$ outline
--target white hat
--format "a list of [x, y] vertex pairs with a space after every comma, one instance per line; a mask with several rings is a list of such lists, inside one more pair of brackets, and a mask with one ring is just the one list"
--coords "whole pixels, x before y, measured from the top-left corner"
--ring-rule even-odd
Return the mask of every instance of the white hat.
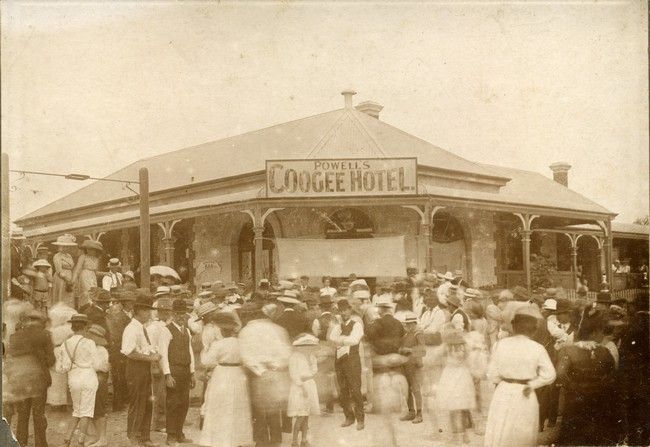
[[121, 263], [119, 259], [117, 258], [111, 258], [108, 263], [107, 266], [108, 267], [120, 267], [121, 265]]
[[197, 296], [201, 298], [211, 297], [214, 296], [214, 292], [213, 292], [209, 290], [205, 290], [201, 292], [197, 295]]
[[375, 303], [374, 303], [376, 307], [387, 307], [391, 308], [393, 307], [393, 303], [392, 298], [390, 294], [382, 294], [375, 299]]
[[415, 313], [411, 311], [407, 311], [404, 313], [404, 317], [403, 319], [405, 323], [417, 323], [418, 321], [418, 319]]
[[279, 289], [282, 290], [287, 290], [292, 289], [296, 286], [295, 285], [293, 282], [286, 280], [280, 280], [279, 283]]
[[284, 290], [282, 295], [277, 298], [278, 301], [289, 304], [300, 304], [300, 300], [297, 299], [297, 294], [295, 291], [291, 290]]
[[131, 270], [127, 271], [123, 274], [123, 275], [128, 277], [134, 280], [135, 280], [135, 277], [133, 271], [129, 271]]
[[197, 316], [194, 321], [198, 321], [207, 315], [213, 312], [215, 312], [219, 310], [213, 302], [209, 301], [200, 305], [196, 312]]
[[464, 294], [466, 298], [476, 298], [480, 296], [480, 291], [476, 289], [471, 288], [467, 288], [466, 290], [465, 288]]
[[550, 299], [546, 299], [543, 304], [543, 309], [546, 310], [553, 310], [553, 311], [557, 310], [557, 302], [555, 299], [549, 298]]
[[73, 235], [69, 234], [64, 234], [64, 235], [57, 237], [57, 238], [56, 242], [53, 242], [52, 245], [63, 246], [77, 246], [76, 239]]
[[447, 271], [442, 277], [441, 275], [441, 279], [445, 279], [446, 280], [451, 281], [455, 279], [455, 276], [449, 271]]
[[310, 334], [305, 333], [297, 337], [295, 341], [291, 344], [294, 346], [317, 346], [319, 342], [318, 338]]
[[349, 283], [349, 288], [357, 287], [358, 286], [362, 286], [367, 288], [368, 286], [367, 282], [363, 279], [357, 279]]
[[37, 259], [32, 265], [32, 267], [46, 267], [51, 268], [51, 266], [49, 262], [47, 260], [43, 259]]
[[357, 290], [352, 293], [352, 298], [363, 299], [369, 299], [371, 298], [369, 290], [361, 289], [363, 290]]
[[171, 291], [169, 287], [165, 286], [158, 286], [154, 295], [156, 297], [163, 295], [167, 295], [170, 294]]

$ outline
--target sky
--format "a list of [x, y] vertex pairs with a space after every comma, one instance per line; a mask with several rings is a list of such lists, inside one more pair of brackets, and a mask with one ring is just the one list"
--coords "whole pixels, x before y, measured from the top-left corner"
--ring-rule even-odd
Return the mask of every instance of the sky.
[[[569, 186], [618, 215], [616, 221], [628, 222], [649, 213], [647, 5], [643, 1], [597, 2], [383, 2], [142, 2], [21, 2], [8, 0], [1, 3], [1, 143], [13, 169], [87, 174], [100, 178], [143, 158], [343, 107], [342, 89], [352, 88], [357, 91], [355, 103], [370, 99], [384, 105], [380, 119], [469, 160], [535, 171], [551, 177], [550, 164], [561, 160], [570, 163]], [[87, 184], [53, 177], [11, 175], [10, 197], [12, 221]]]

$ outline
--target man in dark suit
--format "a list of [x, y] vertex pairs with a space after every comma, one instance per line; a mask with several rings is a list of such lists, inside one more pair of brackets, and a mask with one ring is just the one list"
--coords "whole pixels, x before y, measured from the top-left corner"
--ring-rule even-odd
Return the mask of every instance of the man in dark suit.
[[135, 292], [128, 290], [123, 290], [117, 298], [119, 302], [119, 307], [108, 313], [107, 322], [110, 338], [109, 360], [111, 365], [111, 371], [113, 387], [113, 411], [121, 411], [125, 407], [128, 397], [125, 372], [126, 362], [126, 358], [120, 351], [122, 343], [122, 338], [124, 330], [131, 320], [131, 316], [129, 312], [135, 300]]
[[80, 308], [80, 313], [87, 315], [89, 320], [92, 324], [96, 324], [104, 328], [109, 333], [109, 329], [107, 319], [107, 312], [111, 299], [110, 292], [98, 287], [91, 289], [89, 296], [90, 300], [88, 303]]
[[37, 311], [33, 310], [24, 315], [21, 327], [10, 338], [7, 352], [8, 362], [12, 363], [12, 368], [7, 372], [8, 378], [17, 397], [22, 398], [18, 404], [17, 439], [20, 445], [27, 446], [30, 414], [33, 419], [35, 447], [47, 447], [46, 433], [47, 423], [45, 415], [45, 407], [47, 395], [47, 390], [51, 384], [50, 368], [55, 364], [54, 349], [50, 333], [45, 328], [45, 315]]
[[383, 355], [394, 353], [398, 353], [405, 330], [403, 326], [392, 314], [392, 303], [390, 297], [383, 295], [377, 298], [375, 305], [378, 309], [380, 317], [371, 324], [366, 330], [366, 337], [373, 347], [376, 354]]
[[303, 312], [296, 309], [301, 303], [297, 298], [297, 293], [292, 290], [285, 290], [282, 295], [276, 299], [283, 305], [284, 309], [282, 313], [275, 322], [288, 332], [290, 338], [293, 339], [298, 335], [302, 333], [311, 331]]

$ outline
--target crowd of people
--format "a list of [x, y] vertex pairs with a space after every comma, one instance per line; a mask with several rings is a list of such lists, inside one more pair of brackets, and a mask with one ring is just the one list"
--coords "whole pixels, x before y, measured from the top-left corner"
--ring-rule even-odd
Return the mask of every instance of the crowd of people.
[[[151, 431], [165, 432], [167, 446], [191, 442], [184, 432], [192, 392], [200, 397], [200, 436], [192, 442], [210, 447], [279, 446], [284, 441], [293, 446], [321, 445], [310, 433], [314, 416], [335, 416], [337, 406], [342, 407], [341, 430], [365, 430], [365, 415], [370, 412], [385, 418], [387, 427], [431, 421], [437, 436], [444, 436], [447, 444], [468, 445], [471, 430], [484, 435], [484, 446], [537, 446], [539, 432], [559, 424], [557, 445], [646, 445], [650, 443], [649, 402], [648, 292], [632, 301], [615, 300], [604, 283], [594, 303], [584, 297], [571, 301], [561, 288], [530, 291], [520, 285], [510, 290], [483, 291], [470, 287], [462, 272], [420, 273], [411, 268], [389, 283], [375, 284], [351, 274], [348, 278], [291, 278], [247, 284], [202, 283], [195, 292], [173, 277], [153, 276], [150, 289], [139, 288], [132, 274], [121, 271], [120, 259], [112, 258], [100, 270], [103, 248], [99, 242], [83, 243], [84, 252], [75, 262], [67, 248], [59, 250], [51, 265], [47, 259], [35, 259], [20, 272], [34, 281], [15, 280], [11, 298], [3, 303], [3, 414], [10, 422], [14, 419], [18, 442], [26, 446], [31, 414], [35, 447], [47, 446], [45, 406], [71, 413], [64, 437], [64, 446], [107, 447], [106, 411], [128, 410], [124, 426], [132, 446], [152, 446]], [[76, 247], [74, 238], [66, 234], [57, 240], [58, 247]], [[391, 430], [385, 445], [397, 445], [395, 432]]]

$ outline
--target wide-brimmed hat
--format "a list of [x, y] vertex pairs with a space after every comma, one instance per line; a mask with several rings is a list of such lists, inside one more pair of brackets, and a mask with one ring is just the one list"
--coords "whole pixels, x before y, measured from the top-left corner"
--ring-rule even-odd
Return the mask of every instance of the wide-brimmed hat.
[[361, 278], [353, 281], [349, 284], [349, 288], [357, 288], [359, 287], [368, 289], [368, 285], [365, 279]]
[[153, 305], [154, 308], [159, 311], [161, 310], [166, 311], [171, 311], [172, 309], [172, 302], [171, 298], [167, 297], [163, 297], [156, 299]]
[[197, 296], [202, 299], [209, 299], [214, 297], [215, 295], [216, 294], [212, 291], [208, 290], [202, 290]]
[[76, 313], [78, 314], [73, 314], [68, 321], [68, 323], [77, 323], [75, 322], [88, 323], [89, 321], [88, 316], [85, 314]]
[[382, 294], [375, 299], [375, 303], [374, 304], [376, 307], [393, 308], [393, 304], [392, 297], [388, 294]]
[[298, 296], [296, 292], [292, 290], [284, 290], [282, 295], [277, 298], [277, 300], [283, 303], [288, 304], [297, 305], [295, 304], [300, 304], [300, 300], [298, 300], [297, 296]]
[[111, 301], [111, 297], [110, 292], [102, 288], [97, 288], [100, 290], [97, 290], [95, 295], [93, 299], [93, 301], [98, 302], [109, 302]]
[[319, 339], [316, 337], [310, 334], [306, 333], [300, 335], [293, 341], [292, 345], [295, 346], [317, 346], [319, 343]]
[[530, 294], [527, 289], [521, 286], [515, 286], [512, 290], [512, 292], [513, 296], [516, 301], [529, 301], [530, 299]]
[[178, 313], [179, 312], [185, 313], [187, 311], [187, 307], [185, 301], [181, 299], [174, 299], [172, 303], [171, 310]]
[[215, 303], [214, 304], [211, 300], [206, 302], [202, 303], [199, 307], [196, 312], [197, 316], [194, 321], [198, 321], [204, 318], [208, 315], [219, 310]]
[[357, 290], [352, 293], [352, 298], [360, 299], [365, 299], [369, 300], [371, 298], [370, 291], [365, 289], [360, 289], [362, 290]]
[[123, 275], [130, 278], [134, 281], [135, 281], [135, 277], [133, 271], [129, 271], [131, 270], [124, 272]]
[[123, 289], [122, 291], [117, 294], [117, 297], [118, 301], [127, 301], [134, 302], [136, 299], [136, 294], [135, 290], [133, 290]]
[[106, 334], [106, 330], [101, 326], [96, 324], [92, 324], [86, 331], [86, 337], [94, 341], [97, 346], [107, 346]]
[[295, 284], [293, 282], [286, 280], [280, 280], [278, 283], [278, 290], [290, 290], [295, 288]]
[[157, 288], [154, 296], [157, 297], [167, 295], [169, 295], [171, 292], [170, 288], [167, 286], [159, 286]]
[[92, 249], [103, 252], [104, 248], [101, 242], [87, 239], [82, 242], [81, 247], [81, 248], [88, 249]]
[[65, 234], [60, 236], [58, 236], [56, 241], [52, 243], [52, 245], [61, 246], [77, 246], [76, 240], [75, 236], [74, 236], [70, 234]]
[[51, 268], [51, 265], [47, 260], [43, 259], [39, 259], [35, 261], [34, 261], [32, 265], [32, 267], [44, 267]]
[[134, 304], [133, 302], [134, 309], [153, 309], [153, 305], [151, 297], [149, 291], [141, 288], [136, 290]]
[[554, 298], [549, 298], [544, 301], [542, 309], [543, 308], [544, 310], [555, 311], [557, 310], [557, 302]]
[[169, 288], [172, 295], [177, 295], [182, 293], [183, 291], [181, 285], [170, 285]]
[[117, 258], [112, 258], [108, 260], [107, 266], [108, 268], [115, 267], [120, 267], [122, 266], [121, 261]]
[[609, 292], [600, 292], [597, 294], [596, 301], [597, 303], [610, 304], [611, 304], [612, 300], [611, 295]]

